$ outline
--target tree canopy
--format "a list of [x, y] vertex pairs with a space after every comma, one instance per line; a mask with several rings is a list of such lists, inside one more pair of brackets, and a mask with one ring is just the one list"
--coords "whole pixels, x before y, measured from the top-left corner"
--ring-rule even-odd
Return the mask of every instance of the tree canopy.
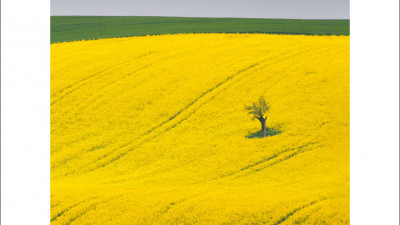
[[267, 111], [269, 111], [270, 107], [268, 103], [265, 101], [264, 97], [261, 96], [258, 100], [257, 102], [253, 102], [253, 104], [249, 106], [246, 105], [245, 107], [249, 112], [247, 113], [253, 115], [252, 120], [257, 119], [267, 119], [264, 116]]

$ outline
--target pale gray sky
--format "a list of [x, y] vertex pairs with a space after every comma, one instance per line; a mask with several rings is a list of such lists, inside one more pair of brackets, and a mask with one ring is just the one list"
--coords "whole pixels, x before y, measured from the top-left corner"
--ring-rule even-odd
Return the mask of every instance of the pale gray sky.
[[140, 1], [136, 0], [51, 0], [51, 15], [90, 15], [113, 16], [169, 16], [192, 17], [233, 17], [256, 18], [275, 18], [308, 19], [349, 19], [349, 0], [167, 0], [144, 0]]

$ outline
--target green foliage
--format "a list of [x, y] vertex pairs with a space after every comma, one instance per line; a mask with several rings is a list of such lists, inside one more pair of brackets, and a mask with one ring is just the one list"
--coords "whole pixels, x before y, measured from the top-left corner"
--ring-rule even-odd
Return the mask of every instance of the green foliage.
[[330, 35], [349, 35], [349, 20], [304, 20], [282, 19], [266, 19], [244, 18], [195, 18], [173, 17], [154, 17], [104, 16], [51, 16], [51, 43], [80, 40], [85, 40], [105, 38], [167, 34], [188, 33], [259, 33], [282, 34]]
[[258, 102], [252, 102], [254, 103], [250, 106], [245, 106], [246, 110], [250, 111], [247, 113], [253, 115], [252, 120], [257, 119], [267, 119], [264, 116], [267, 111], [269, 111], [270, 108], [268, 104], [265, 100], [264, 97], [261, 96], [258, 100]]

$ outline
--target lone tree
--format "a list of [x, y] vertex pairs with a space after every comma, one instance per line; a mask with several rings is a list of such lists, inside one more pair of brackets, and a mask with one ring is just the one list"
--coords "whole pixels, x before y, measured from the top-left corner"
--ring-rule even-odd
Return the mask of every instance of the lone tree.
[[266, 113], [270, 108], [268, 104], [263, 97], [260, 97], [258, 101], [259, 102], [255, 102], [250, 106], [245, 105], [246, 110], [250, 111], [247, 113], [253, 115], [252, 120], [257, 119], [260, 121], [261, 125], [262, 137], [265, 137], [266, 135], [266, 125], [267, 115], [265, 115]]

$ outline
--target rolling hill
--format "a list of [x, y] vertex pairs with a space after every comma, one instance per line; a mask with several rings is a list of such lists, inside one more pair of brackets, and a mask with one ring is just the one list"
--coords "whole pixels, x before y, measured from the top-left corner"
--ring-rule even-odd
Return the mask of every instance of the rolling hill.
[[[349, 79], [349, 36], [323, 36], [256, 34], [175, 34], [56, 43], [51, 45], [51, 224], [349, 224]], [[256, 138], [261, 124], [251, 120], [243, 106], [257, 100], [259, 96], [265, 96], [271, 107], [267, 122], [268, 129], [279, 131], [265, 138]], [[61, 40], [52, 34], [53, 42]], [[63, 40], [74, 38], [73, 34]]]

